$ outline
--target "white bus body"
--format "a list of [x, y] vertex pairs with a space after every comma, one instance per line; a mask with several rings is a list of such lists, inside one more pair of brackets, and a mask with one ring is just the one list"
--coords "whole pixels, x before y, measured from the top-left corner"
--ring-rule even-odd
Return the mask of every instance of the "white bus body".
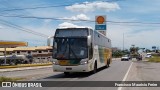
[[88, 72], [92, 71], [95, 73], [97, 69], [104, 66], [108, 67], [111, 62], [112, 58], [111, 45], [111, 40], [106, 37], [100, 33], [98, 33], [98, 32], [88, 28], [66, 28], [64, 29], [57, 29], [55, 33], [53, 45], [53, 71], [64, 72], [67, 74], [70, 72]]

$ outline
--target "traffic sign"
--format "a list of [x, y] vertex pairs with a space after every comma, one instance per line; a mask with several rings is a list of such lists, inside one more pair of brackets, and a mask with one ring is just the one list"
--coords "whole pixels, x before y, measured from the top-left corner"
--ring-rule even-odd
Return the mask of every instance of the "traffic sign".
[[102, 16], [96, 16], [95, 19], [95, 30], [106, 30], [107, 29], [106, 24], [106, 16], [104, 15], [100, 15]]

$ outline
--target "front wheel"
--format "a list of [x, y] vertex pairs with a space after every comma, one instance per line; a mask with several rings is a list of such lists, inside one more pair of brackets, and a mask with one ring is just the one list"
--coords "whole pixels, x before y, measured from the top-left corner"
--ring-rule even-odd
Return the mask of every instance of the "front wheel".
[[68, 72], [64, 72], [64, 75], [67, 76], [71, 73]]
[[97, 71], [97, 63], [95, 63], [94, 66], [94, 68], [92, 72], [94, 75]]

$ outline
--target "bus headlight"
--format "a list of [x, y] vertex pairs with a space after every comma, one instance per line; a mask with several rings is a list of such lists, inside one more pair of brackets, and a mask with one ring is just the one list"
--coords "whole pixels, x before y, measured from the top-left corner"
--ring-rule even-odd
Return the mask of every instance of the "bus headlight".
[[53, 61], [52, 63], [55, 65], [59, 65], [58, 61]]
[[80, 61], [80, 63], [81, 65], [88, 64], [88, 61]]

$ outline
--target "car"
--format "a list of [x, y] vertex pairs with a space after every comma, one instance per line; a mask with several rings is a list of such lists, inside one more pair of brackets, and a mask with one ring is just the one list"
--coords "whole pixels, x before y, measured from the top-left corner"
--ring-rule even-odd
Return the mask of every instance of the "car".
[[148, 58], [152, 57], [152, 54], [150, 53], [146, 53], [148, 54], [144, 57]]
[[121, 57], [121, 61], [129, 61], [130, 58], [131, 60], [131, 57], [129, 55], [125, 55]]

